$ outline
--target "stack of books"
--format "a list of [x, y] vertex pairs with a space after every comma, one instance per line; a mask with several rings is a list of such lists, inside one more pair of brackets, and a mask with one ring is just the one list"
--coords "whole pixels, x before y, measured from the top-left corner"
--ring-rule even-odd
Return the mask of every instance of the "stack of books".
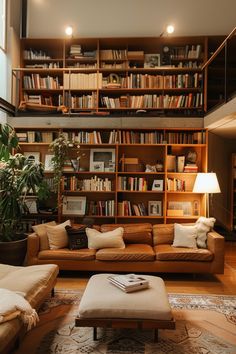
[[125, 275], [119, 275], [109, 276], [108, 279], [112, 284], [116, 286], [120, 289], [127, 293], [137, 291], [143, 289], [149, 288], [149, 284], [148, 280], [140, 276], [133, 274], [127, 274]]

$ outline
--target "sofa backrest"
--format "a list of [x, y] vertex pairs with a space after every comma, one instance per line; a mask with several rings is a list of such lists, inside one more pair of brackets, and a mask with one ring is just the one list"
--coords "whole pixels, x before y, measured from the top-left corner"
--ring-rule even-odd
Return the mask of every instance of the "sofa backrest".
[[128, 244], [147, 244], [152, 246], [153, 244], [152, 229], [152, 225], [148, 223], [140, 223], [135, 224], [105, 224], [101, 225], [101, 232], [105, 232], [110, 231], [116, 229], [114, 228], [123, 227], [124, 229], [124, 233], [123, 238], [125, 243]]
[[153, 225], [153, 242], [154, 246], [158, 245], [159, 244], [171, 244], [173, 243], [174, 235], [174, 224], [157, 224]]

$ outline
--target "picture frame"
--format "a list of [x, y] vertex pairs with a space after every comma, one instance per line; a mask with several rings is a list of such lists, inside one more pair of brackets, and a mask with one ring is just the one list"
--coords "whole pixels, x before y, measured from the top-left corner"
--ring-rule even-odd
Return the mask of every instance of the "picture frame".
[[95, 161], [97, 162], [92, 162], [91, 165], [90, 171], [100, 172], [104, 172], [104, 162], [102, 161]]
[[145, 54], [144, 59], [144, 68], [156, 68], [160, 67], [161, 60], [160, 59], [160, 54], [156, 53], [152, 54]]
[[32, 162], [39, 163], [40, 161], [40, 152], [31, 152], [25, 151], [24, 154], [24, 156], [31, 160]]
[[90, 152], [90, 171], [94, 171], [94, 163], [101, 162], [105, 163], [104, 164], [104, 170], [105, 172], [109, 171], [110, 167], [110, 164], [113, 163], [115, 164], [115, 149], [91, 149]]
[[45, 160], [44, 167], [46, 172], [49, 172], [54, 170], [54, 166], [52, 160], [54, 156], [53, 154], [46, 154], [45, 156]]
[[148, 215], [151, 216], [162, 216], [162, 201], [148, 201]]
[[153, 190], [159, 191], [163, 191], [163, 180], [155, 180], [157, 179], [153, 180], [152, 189]]
[[62, 211], [63, 215], [85, 215], [86, 207], [86, 196], [64, 196], [63, 199], [63, 204]]

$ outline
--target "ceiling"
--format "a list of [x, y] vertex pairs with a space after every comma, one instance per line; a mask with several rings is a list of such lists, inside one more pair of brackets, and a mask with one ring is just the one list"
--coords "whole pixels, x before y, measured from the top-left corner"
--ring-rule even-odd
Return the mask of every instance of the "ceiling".
[[39, 37], [52, 38], [63, 37], [65, 26], [71, 24], [74, 28], [74, 36], [90, 37], [155, 36], [159, 36], [163, 31], [167, 24], [172, 23], [175, 27], [175, 36], [210, 35], [225, 35], [229, 34], [236, 24], [236, 0], [158, 0], [65, 0], [28, 0], [28, 37]]
[[[74, 37], [112, 37], [159, 36], [164, 30], [167, 24], [173, 24], [175, 28], [174, 36], [215, 35], [228, 35], [236, 25], [236, 0], [190, 0], [89, 0], [28, 0], [27, 33], [27, 37], [50, 38], [58, 38], [64, 37], [64, 30], [67, 25], [73, 26], [74, 30]], [[236, 98], [228, 104], [208, 115], [205, 119], [205, 126], [219, 135], [232, 139], [236, 138]]]

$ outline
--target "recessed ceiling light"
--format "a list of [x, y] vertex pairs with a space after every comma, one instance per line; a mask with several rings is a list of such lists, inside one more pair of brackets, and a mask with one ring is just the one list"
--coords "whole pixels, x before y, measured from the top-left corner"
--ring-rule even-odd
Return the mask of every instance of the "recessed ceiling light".
[[172, 34], [174, 31], [175, 30], [173, 25], [168, 25], [166, 28], [166, 30], [168, 34]]
[[71, 36], [72, 36], [73, 32], [73, 30], [72, 26], [67, 26], [65, 30], [66, 35]]

